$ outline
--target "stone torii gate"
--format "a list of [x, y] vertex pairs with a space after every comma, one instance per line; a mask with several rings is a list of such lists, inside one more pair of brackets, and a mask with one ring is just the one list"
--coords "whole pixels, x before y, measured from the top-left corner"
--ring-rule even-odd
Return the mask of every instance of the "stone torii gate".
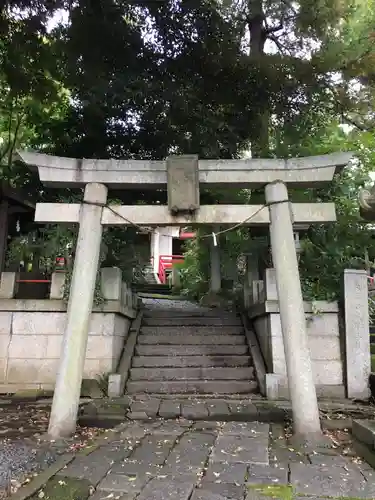
[[[173, 156], [164, 161], [98, 160], [64, 158], [22, 151], [18, 153], [21, 160], [31, 167], [37, 167], [41, 182], [50, 187], [84, 188], [84, 198], [82, 204], [39, 203], [36, 207], [35, 221], [42, 223], [80, 223], [63, 345], [55, 388], [48, 434], [53, 438], [68, 436], [75, 431], [84, 363], [103, 226], [114, 225], [163, 226], [197, 225], [228, 226], [239, 224], [246, 226], [269, 225], [273, 260], [276, 276], [287, 370], [296, 434], [320, 433], [319, 414], [308, 346], [303, 303], [293, 231], [293, 225], [330, 222], [336, 220], [334, 203], [289, 203], [287, 185], [294, 187], [315, 187], [331, 182], [334, 174], [349, 162], [352, 154], [344, 153], [295, 159], [199, 160], [197, 156]], [[222, 205], [200, 206], [200, 183], [206, 188], [216, 186], [232, 188], [257, 188], [265, 186], [266, 205]], [[107, 206], [107, 190], [113, 188], [157, 189], [168, 187], [168, 205]]]

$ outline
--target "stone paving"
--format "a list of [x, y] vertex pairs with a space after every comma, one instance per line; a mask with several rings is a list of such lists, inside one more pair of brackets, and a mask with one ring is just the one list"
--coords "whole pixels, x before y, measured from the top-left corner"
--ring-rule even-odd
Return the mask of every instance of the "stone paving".
[[203, 399], [193, 395], [182, 399], [174, 399], [138, 396], [132, 397], [126, 396], [109, 400], [100, 400], [91, 402], [83, 406], [82, 422], [87, 418], [109, 419], [121, 421], [126, 416], [131, 419], [138, 420], [144, 420], [158, 418], [170, 419], [181, 418], [196, 420], [227, 420], [264, 421], [283, 422], [286, 418], [291, 417], [291, 408], [285, 401], [277, 405], [263, 400], [248, 400], [213, 399]]
[[[204, 397], [197, 395], [192, 395], [182, 398], [174, 395], [173, 398], [141, 395], [125, 396], [118, 398], [94, 400], [82, 405], [80, 421], [85, 425], [94, 425], [108, 421], [108, 426], [112, 427], [126, 418], [134, 420], [146, 420], [159, 418], [168, 419], [184, 418], [195, 420], [235, 421], [245, 421], [282, 422], [292, 417], [291, 403], [287, 401], [269, 401], [253, 395], [249, 398], [217, 398]], [[320, 401], [319, 406], [321, 418], [327, 417], [331, 419], [346, 417], [355, 418], [374, 418], [373, 406], [355, 404], [348, 400], [340, 401]]]
[[256, 500], [271, 498], [285, 500], [313, 498], [317, 500], [327, 497], [375, 499], [375, 483], [372, 468], [366, 464], [357, 463], [347, 456], [340, 455], [326, 436], [323, 441], [319, 440], [315, 447], [293, 447], [285, 434], [283, 425], [254, 422], [223, 422], [181, 420], [155, 420], [148, 422], [128, 422], [120, 425], [113, 439], [85, 456], [78, 456], [65, 468], [58, 473], [62, 486], [73, 478], [90, 483], [92, 487], [91, 500], [117, 499], [124, 500]]

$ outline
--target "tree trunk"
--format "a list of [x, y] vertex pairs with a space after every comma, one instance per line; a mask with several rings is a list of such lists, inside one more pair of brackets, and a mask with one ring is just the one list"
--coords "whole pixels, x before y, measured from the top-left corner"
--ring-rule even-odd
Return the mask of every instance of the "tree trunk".
[[[250, 36], [250, 58], [255, 70], [258, 69], [258, 74], [262, 74], [261, 68], [265, 61], [264, 47], [267, 37], [267, 32], [264, 25], [265, 19], [262, 0], [248, 0], [248, 25]], [[269, 127], [270, 115], [269, 102], [267, 98], [254, 121], [254, 128], [252, 132], [251, 150], [253, 157], [269, 157]], [[262, 81], [258, 81], [260, 91], [262, 87]]]

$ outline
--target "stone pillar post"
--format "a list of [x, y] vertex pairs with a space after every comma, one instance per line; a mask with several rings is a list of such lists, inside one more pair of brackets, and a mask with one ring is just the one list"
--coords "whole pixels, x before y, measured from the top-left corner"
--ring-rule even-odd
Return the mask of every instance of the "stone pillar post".
[[[222, 287], [221, 270], [220, 253], [220, 249], [218, 245], [215, 246], [213, 239], [211, 239], [210, 254], [210, 291], [214, 293], [219, 293]], [[215, 227], [214, 230], [218, 230]]]
[[270, 219], [270, 233], [273, 263], [275, 268], [280, 313], [289, 387], [293, 412], [294, 429], [295, 433], [304, 435], [321, 432], [317, 400], [307, 339], [306, 324], [293, 230], [291, 208], [288, 199], [288, 193], [285, 184], [281, 181], [276, 181], [267, 185], [265, 189], [266, 201], [269, 205]]
[[0, 272], [3, 272], [5, 267], [5, 260], [7, 249], [8, 243], [7, 245], [8, 231], [8, 201], [4, 199], [0, 204]]
[[182, 289], [181, 288], [181, 279], [179, 269], [176, 265], [172, 265], [172, 285], [173, 289], [178, 290]]
[[50, 294], [50, 299], [59, 300], [63, 299], [64, 293], [64, 287], [66, 278], [66, 274], [67, 273], [59, 271], [61, 272], [56, 272], [52, 273], [51, 281]]
[[103, 208], [100, 204], [105, 204], [107, 199], [107, 186], [97, 183], [90, 183], [85, 186], [84, 200], [89, 204], [83, 203], [80, 210], [80, 222], [67, 315], [67, 321], [64, 334], [59, 367], [54, 394], [48, 432], [49, 436], [54, 439], [71, 435], [75, 430], [87, 344], [89, 323], [91, 315], [99, 259], [102, 234], [101, 220]]
[[367, 398], [369, 394], [368, 384], [371, 367], [369, 325], [368, 292], [368, 285], [367, 272], [363, 270], [348, 269], [344, 271], [344, 292], [345, 314], [345, 335], [346, 369], [347, 398]]
[[259, 280], [259, 276], [258, 255], [255, 251], [246, 255], [246, 270], [244, 282], [244, 305], [246, 309], [251, 306], [254, 302], [253, 293], [253, 282]]
[[18, 286], [17, 280], [19, 277], [19, 273], [13, 272], [2, 272], [0, 275], [1, 279], [0, 284], [0, 299], [9, 299], [14, 298], [17, 292]]

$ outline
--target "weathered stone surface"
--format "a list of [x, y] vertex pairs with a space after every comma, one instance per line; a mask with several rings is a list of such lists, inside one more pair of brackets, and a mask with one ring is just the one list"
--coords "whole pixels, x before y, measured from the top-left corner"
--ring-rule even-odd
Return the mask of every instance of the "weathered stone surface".
[[115, 403], [110, 403], [106, 402], [97, 406], [97, 414], [100, 415], [114, 415], [125, 416], [126, 408], [123, 406], [119, 404]]
[[291, 416], [291, 412], [287, 412], [282, 408], [274, 406], [269, 404], [259, 403], [255, 403], [257, 411], [257, 419], [262, 422], [284, 422], [287, 416]]
[[82, 380], [81, 391], [81, 397], [101, 398], [104, 396], [103, 392], [99, 385], [98, 380], [94, 379], [84, 379]]
[[136, 493], [140, 492], [143, 486], [149, 481], [149, 477], [145, 476], [137, 476], [139, 475], [128, 476], [120, 474], [114, 474], [110, 473], [98, 484], [97, 489], [103, 491], [111, 492], [130, 493]]
[[111, 468], [111, 473], [116, 475], [121, 474], [126, 476], [144, 478], [145, 476], [150, 478], [155, 476], [159, 473], [159, 469], [157, 465], [153, 462], [152, 456], [149, 456], [147, 462], [142, 462], [134, 460], [126, 459], [123, 461], [115, 463]]
[[214, 400], [216, 401], [207, 401], [206, 405], [209, 413], [209, 416], [215, 417], [220, 415], [224, 416], [228, 416], [230, 414], [230, 410], [228, 405], [224, 400], [222, 401]]
[[117, 498], [117, 496], [119, 500], [135, 500], [137, 496], [137, 493], [131, 493], [121, 494], [121, 497], [119, 493], [120, 492], [114, 491], [110, 492], [106, 491], [96, 491], [94, 494], [89, 497], [89, 500], [113, 500]]
[[159, 410], [160, 404], [160, 399], [156, 398], [149, 398], [149, 399], [142, 401], [136, 401], [132, 403], [130, 407], [130, 411], [133, 413], [141, 412], [145, 412], [147, 416], [152, 417], [156, 417], [157, 414]]
[[288, 483], [288, 465], [286, 464], [277, 468], [275, 467], [260, 465], [250, 465], [248, 472], [247, 483], [257, 485], [257, 484], [278, 485], [283, 485]]
[[57, 475], [59, 476], [70, 477], [80, 479], [84, 479], [90, 482], [94, 487], [105, 477], [109, 470], [111, 466], [110, 462], [106, 461], [92, 461], [87, 457], [79, 457], [74, 460], [67, 468], [61, 470]]
[[182, 422], [171, 421], [167, 421], [162, 423], [163, 424], [152, 432], [156, 436], [160, 435], [164, 436], [168, 436], [168, 438], [171, 436], [177, 437], [181, 435], [185, 432], [187, 431], [186, 426], [182, 425]]
[[136, 412], [131, 412], [127, 414], [127, 416], [129, 419], [136, 420], [142, 420], [146, 421], [150, 419], [152, 417], [149, 417], [145, 411], [140, 411]]
[[142, 439], [148, 431], [147, 430], [146, 426], [139, 423], [135, 422], [126, 429], [120, 432], [119, 438], [127, 440], [127, 441], [132, 440]]
[[[43, 487], [43, 489], [36, 492], [31, 496], [23, 497], [32, 500], [38, 500], [42, 497], [46, 499], [63, 500], [85, 500], [89, 497], [91, 487], [88, 481], [68, 477], [62, 478], [56, 476], [49, 479]], [[20, 491], [16, 494], [19, 495]]]
[[250, 438], [242, 436], [230, 436], [224, 435], [218, 437], [215, 447], [212, 454], [212, 462], [244, 463], [262, 464], [269, 465], [268, 450], [268, 439], [262, 437], [254, 438]]
[[67, 468], [63, 469], [59, 472], [59, 475], [69, 477], [73, 477], [81, 479], [85, 479], [95, 486], [102, 480], [109, 470], [114, 462], [121, 460], [128, 456], [132, 453], [132, 449], [124, 443], [120, 446], [108, 444], [99, 448], [88, 455], [83, 457], [77, 457]]
[[355, 438], [369, 446], [371, 448], [375, 448], [375, 422], [370, 420], [353, 420], [352, 427], [352, 432]]
[[153, 345], [159, 344], [166, 345], [244, 345], [246, 340], [244, 335], [226, 335], [222, 333], [209, 335], [200, 335], [198, 330], [194, 335], [188, 336], [183, 333], [176, 333], [173, 335], [168, 334], [150, 335], [141, 334], [138, 338], [138, 344]]
[[299, 464], [295, 463], [290, 465], [291, 471], [291, 483], [295, 489], [296, 493], [302, 495], [313, 495], [333, 497], [372, 498], [373, 498], [374, 490], [371, 494], [371, 485], [365, 481], [362, 475], [353, 471], [338, 467], [324, 467], [312, 465]]
[[243, 422], [227, 422], [223, 427], [223, 434], [238, 436], [255, 437], [264, 437], [268, 439], [270, 428], [269, 424], [256, 422], [251, 423]]
[[198, 401], [196, 402], [191, 401], [186, 403], [182, 403], [181, 408], [181, 413], [184, 418], [195, 420], [196, 419], [203, 419], [209, 416], [208, 410], [206, 404]]
[[137, 500], [187, 500], [189, 499], [194, 487], [194, 482], [185, 482], [169, 479], [171, 478], [155, 478], [148, 484], [137, 498]]
[[337, 466], [342, 467], [346, 466], [351, 466], [352, 464], [351, 460], [347, 457], [344, 457], [340, 455], [329, 455], [317, 453], [307, 454], [312, 465], [327, 466], [332, 467]]
[[242, 326], [240, 317], [234, 316], [212, 317], [208, 316], [198, 317], [168, 317], [164, 318], [150, 317], [144, 317], [144, 325], [149, 326], [173, 326], [177, 327], [184, 326]]
[[210, 463], [206, 471], [205, 476], [202, 482], [203, 486], [205, 482], [222, 482], [230, 484], [243, 484], [247, 475], [247, 471], [248, 467], [247, 464], [237, 463], [233, 464], [219, 463]]
[[131, 457], [133, 460], [141, 462], [148, 462], [152, 461], [153, 464], [159, 465], [163, 464], [170, 452], [175, 442], [175, 438], [168, 437], [164, 436], [146, 436], [143, 440], [139, 446], [135, 450]]
[[127, 447], [127, 443], [123, 443], [119, 444], [117, 442], [105, 444], [96, 450], [91, 453], [88, 457], [92, 460], [96, 460], [101, 461], [99, 460], [105, 459], [109, 461], [114, 461], [121, 460], [128, 457], [132, 453], [132, 449], [131, 445]]
[[169, 476], [175, 476], [176, 474], [187, 473], [198, 473], [203, 467], [209, 455], [216, 438], [216, 435], [200, 432], [190, 432], [187, 434], [182, 436], [179, 442], [172, 451], [167, 460], [165, 465], [162, 470], [161, 474], [165, 474]]
[[192, 430], [213, 430], [218, 431], [220, 426], [220, 422], [212, 421], [213, 420], [205, 421], [201, 420], [193, 423], [192, 428]]
[[203, 488], [205, 490], [217, 494], [221, 495], [225, 498], [228, 498], [232, 500], [242, 500], [244, 496], [245, 489], [243, 485], [238, 485], [225, 483], [205, 482]]
[[191, 500], [228, 500], [228, 497], [223, 496], [217, 493], [215, 493], [202, 489], [195, 489], [193, 493]]
[[[201, 421], [197, 423], [181, 419], [177, 421], [126, 422], [118, 433], [108, 436], [110, 443], [103, 434], [95, 451], [85, 456], [80, 455], [56, 476], [57, 480], [68, 481], [69, 477], [74, 481], [82, 481], [97, 487], [97, 491], [90, 497], [94, 500], [114, 499], [125, 500], [245, 500], [267, 500], [271, 495], [274, 500], [292, 499], [291, 488], [287, 483], [289, 467], [294, 494], [310, 500], [328, 497], [337, 498], [375, 499], [374, 471], [369, 465], [352, 463], [348, 458], [337, 455], [337, 451], [328, 448], [318, 454], [305, 449], [298, 453], [286, 443], [283, 426], [272, 424], [272, 435], [268, 437], [268, 424], [254, 423]], [[285, 453], [282, 460], [273, 460], [272, 455], [280, 447]], [[270, 462], [273, 466], [268, 465], [268, 441], [270, 445]], [[248, 437], [255, 431], [255, 437]], [[315, 464], [308, 462], [308, 456]]]
[[[217, 326], [186, 326], [180, 325], [178, 328], [178, 333], [188, 336], [199, 335], [218, 335], [219, 333], [225, 335], [238, 335], [243, 333], [243, 326], [226, 326], [224, 325], [220, 326], [220, 330], [219, 332]], [[151, 335], [170, 335], [174, 336], [176, 333], [176, 326], [167, 326], [142, 326], [142, 334]], [[143, 317], [147, 317], [146, 311]], [[206, 313], [203, 315], [207, 317]]]
[[123, 395], [119, 397], [110, 397], [108, 401], [109, 404], [115, 404], [123, 406], [124, 408], [128, 408], [130, 405], [132, 401], [132, 400], [129, 396]]
[[175, 418], [179, 416], [180, 416], [181, 407], [180, 403], [179, 403], [172, 401], [166, 400], [162, 400], [159, 409], [159, 416], [163, 418]]
[[250, 362], [250, 355], [221, 355], [212, 357], [204, 356], [205, 355], [187, 356], [182, 355], [180, 356], [156, 356], [148, 355], [146, 356], [135, 356], [133, 359], [133, 367], [175, 367], [179, 368], [186, 367], [229, 367], [248, 366]]
[[344, 336], [346, 356], [346, 377], [348, 398], [367, 398], [369, 394], [368, 384], [368, 380], [371, 369], [369, 325], [368, 288], [368, 280], [366, 270], [345, 269], [344, 273], [345, 323], [345, 336]]
[[316, 433], [312, 433], [307, 436], [299, 435], [293, 435], [288, 439], [288, 443], [294, 448], [304, 453], [325, 453], [330, 450], [332, 450], [332, 442], [329, 436], [324, 435], [320, 432]]
[[230, 403], [229, 405], [230, 411], [232, 416], [241, 417], [239, 416], [245, 417], [250, 420], [258, 419], [258, 413], [257, 409], [255, 405], [251, 403]]
[[173, 368], [169, 367], [147, 368], [132, 368], [130, 376], [131, 380], [175, 380], [188, 379], [213, 380], [217, 379], [222, 380], [249, 380], [254, 378], [254, 371], [253, 367], [205, 367], [199, 366], [201, 367], [179, 367]]
[[136, 354], [140, 356], [203, 356], [201, 355], [210, 356], [241, 355], [248, 355], [248, 347], [244, 345], [176, 345], [172, 346], [156, 345], [136, 345]]
[[270, 464], [276, 467], [282, 466], [283, 467], [288, 463], [292, 462], [305, 463], [309, 463], [307, 455], [303, 452], [296, 450], [290, 445], [287, 442], [284, 431], [284, 424], [271, 424], [271, 432], [269, 446], [269, 452]]
[[[217, 380], [213, 381], [199, 380], [161, 381], [135, 381], [129, 380], [127, 386], [127, 390], [129, 394], [143, 393], [154, 394], [180, 394], [184, 393], [199, 394], [230, 394], [251, 393], [257, 391], [257, 382], [250, 380], [241, 380], [237, 381], [233, 380]], [[239, 346], [232, 346], [233, 348]]]

